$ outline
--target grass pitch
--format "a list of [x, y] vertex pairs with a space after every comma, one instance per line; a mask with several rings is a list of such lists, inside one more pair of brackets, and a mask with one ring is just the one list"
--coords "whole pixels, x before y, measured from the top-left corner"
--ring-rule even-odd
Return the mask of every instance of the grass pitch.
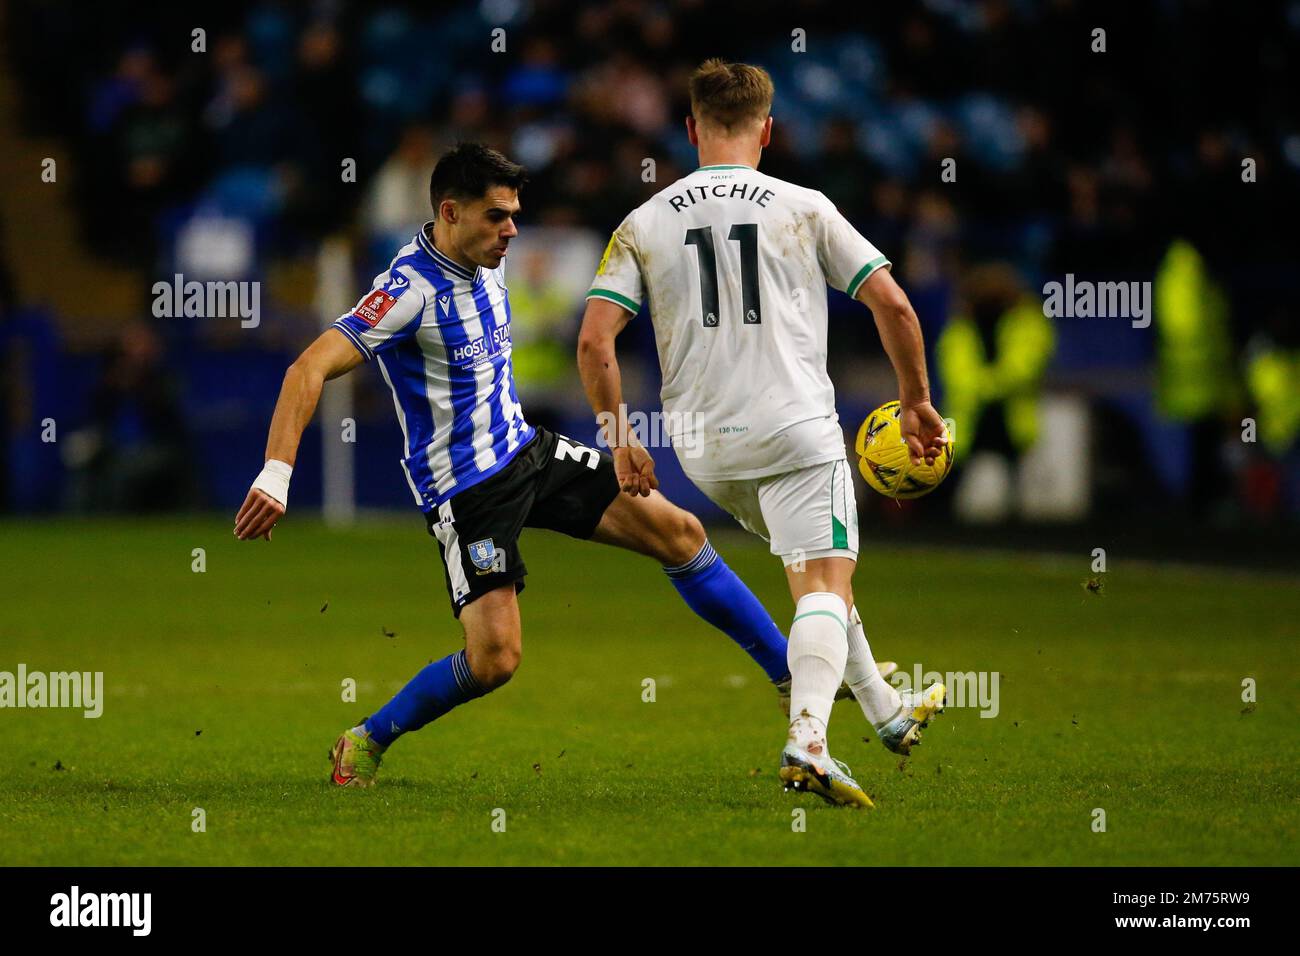
[[[338, 733], [384, 701], [424, 664], [463, 645], [448, 607], [435, 545], [414, 515], [335, 532], [299, 519], [284, 523], [272, 544], [235, 542], [227, 516], [168, 521], [12, 523], [0, 525], [0, 670], [103, 671], [106, 704], [98, 720], [68, 710], [2, 709], [5, 785], [0, 791], [0, 865], [917, 864], [1238, 865], [1297, 864], [1300, 578], [1132, 564], [1114, 553], [1100, 595], [1086, 589], [1090, 559], [869, 548], [859, 564], [857, 594], [876, 656], [937, 671], [998, 671], [999, 715], [950, 706], [906, 763], [862, 738], [870, 732], [854, 701], [838, 703], [830, 743], [876, 800], [875, 811], [853, 812], [781, 792], [774, 772], [785, 729], [771, 688], [743, 653], [688, 612], [652, 561], [543, 532], [525, 532], [524, 664], [510, 685], [397, 742], [373, 791], [330, 788], [326, 752]], [[757, 539], [718, 533], [714, 542], [782, 624], [792, 612], [780, 566]], [[1257, 681], [1258, 702], [1242, 702], [1242, 680]], [[341, 700], [344, 679], [357, 681], [357, 702]], [[655, 702], [643, 702], [644, 679], [655, 679]], [[194, 572], [194, 548], [204, 548], [206, 571]], [[204, 810], [206, 832], [193, 832], [194, 809]], [[1105, 832], [1094, 832], [1095, 809], [1105, 810]]]

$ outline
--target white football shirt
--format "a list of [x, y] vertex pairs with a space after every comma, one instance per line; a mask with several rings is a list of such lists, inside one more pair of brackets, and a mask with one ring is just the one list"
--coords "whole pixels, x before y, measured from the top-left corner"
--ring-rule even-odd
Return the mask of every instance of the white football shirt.
[[663, 190], [629, 214], [612, 236], [587, 297], [607, 298], [634, 313], [648, 304], [661, 365], [664, 424], [686, 473], [697, 480], [753, 479], [840, 459], [846, 452], [827, 371], [827, 283], [853, 295], [872, 272], [891, 263], [854, 229], [823, 194], [769, 176], [743, 165], [704, 166]]

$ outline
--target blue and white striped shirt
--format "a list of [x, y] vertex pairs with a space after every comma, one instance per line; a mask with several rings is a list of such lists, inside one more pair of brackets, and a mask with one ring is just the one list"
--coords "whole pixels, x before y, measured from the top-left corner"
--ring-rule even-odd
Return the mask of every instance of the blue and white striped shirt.
[[417, 504], [426, 512], [503, 468], [535, 434], [524, 419], [514, 386], [511, 360], [510, 309], [504, 278], [504, 263], [496, 269], [469, 271], [437, 250], [430, 239], [432, 224], [428, 224], [402, 249], [353, 310], [333, 323], [368, 360], [375, 357], [392, 392], [405, 443], [402, 464]]

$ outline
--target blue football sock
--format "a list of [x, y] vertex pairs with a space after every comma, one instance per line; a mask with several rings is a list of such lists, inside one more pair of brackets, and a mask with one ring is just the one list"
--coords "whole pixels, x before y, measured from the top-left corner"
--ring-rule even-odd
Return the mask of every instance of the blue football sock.
[[727, 634], [760, 665], [772, 682], [783, 679], [789, 675], [786, 638], [754, 595], [706, 541], [699, 553], [690, 561], [677, 567], [664, 567], [665, 572], [690, 608], [703, 619]]
[[418, 729], [463, 703], [481, 696], [485, 693], [470, 671], [465, 650], [456, 653], [426, 666], [414, 677], [386, 704], [366, 720], [365, 727], [373, 740], [385, 747], [402, 734]]

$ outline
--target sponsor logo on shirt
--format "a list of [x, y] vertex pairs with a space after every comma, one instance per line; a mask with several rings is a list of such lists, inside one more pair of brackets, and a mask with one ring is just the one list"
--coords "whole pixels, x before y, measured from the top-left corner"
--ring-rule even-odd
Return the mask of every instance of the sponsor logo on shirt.
[[464, 365], [475, 365], [511, 346], [511, 339], [508, 325], [492, 329], [489, 335], [477, 337], [464, 345], [449, 348], [449, 358], [451, 362]]

